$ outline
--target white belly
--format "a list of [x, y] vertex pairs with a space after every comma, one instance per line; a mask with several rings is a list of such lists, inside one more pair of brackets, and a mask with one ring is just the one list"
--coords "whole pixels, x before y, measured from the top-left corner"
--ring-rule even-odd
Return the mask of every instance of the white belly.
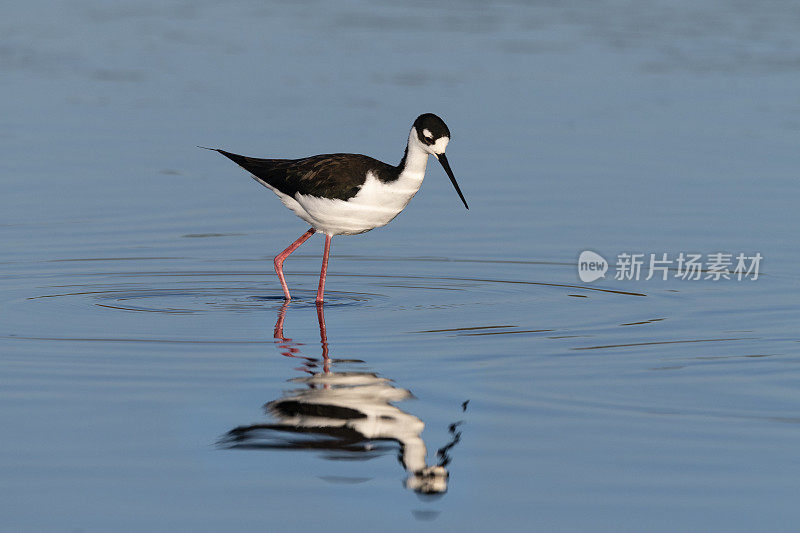
[[329, 199], [296, 194], [294, 198], [278, 193], [283, 203], [317, 230], [329, 235], [349, 235], [362, 233], [387, 224], [397, 216], [407, 205], [420, 188], [425, 173], [412, 175], [406, 173], [393, 183], [383, 183], [370, 173], [357, 195], [347, 200]]

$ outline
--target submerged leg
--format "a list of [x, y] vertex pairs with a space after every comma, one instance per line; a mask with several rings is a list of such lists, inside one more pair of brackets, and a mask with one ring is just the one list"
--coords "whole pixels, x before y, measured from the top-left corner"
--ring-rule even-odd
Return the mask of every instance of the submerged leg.
[[283, 332], [283, 327], [287, 310], [290, 303], [289, 301], [285, 301], [279, 310], [277, 319], [274, 330], [274, 335], [273, 337], [275, 341], [287, 342], [287, 340], [291, 341], [291, 339], [285, 339]]
[[283, 264], [284, 260], [317, 231], [313, 228], [311, 228], [279, 254], [274, 259], [275, 270], [279, 278], [284, 294], [285, 300], [292, 300], [283, 273]]
[[332, 236], [326, 234], [326, 238], [324, 248], [324, 252], [322, 265], [319, 284], [318, 290], [316, 298], [316, 302], [319, 303], [323, 302], [324, 298], [324, 292], [329, 256], [331, 242]]
[[317, 366], [318, 359], [316, 358], [303, 356], [299, 347], [303, 344], [295, 342], [290, 338], [285, 337], [283, 330], [286, 313], [291, 301], [286, 300], [282, 305], [278, 312], [278, 316], [274, 330], [274, 341], [280, 350], [281, 355], [288, 357], [297, 358], [305, 360], [304, 364], [305, 368], [298, 369], [310, 373], [309, 368], [313, 368]]
[[324, 315], [324, 303], [319, 301], [316, 305], [319, 325], [320, 333], [320, 340], [322, 348], [323, 366], [323, 370], [326, 374], [330, 373], [330, 365], [329, 350], [326, 331], [326, 327]]

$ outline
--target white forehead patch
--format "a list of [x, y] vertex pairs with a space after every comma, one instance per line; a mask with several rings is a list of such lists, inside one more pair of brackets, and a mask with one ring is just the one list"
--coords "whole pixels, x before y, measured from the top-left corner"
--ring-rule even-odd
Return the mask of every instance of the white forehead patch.
[[445, 152], [446, 147], [449, 142], [449, 138], [445, 136], [436, 140], [432, 147], [434, 153], [440, 154]]
[[423, 129], [423, 132], [422, 132], [425, 137], [429, 139], [433, 137], [432, 133], [427, 129]]

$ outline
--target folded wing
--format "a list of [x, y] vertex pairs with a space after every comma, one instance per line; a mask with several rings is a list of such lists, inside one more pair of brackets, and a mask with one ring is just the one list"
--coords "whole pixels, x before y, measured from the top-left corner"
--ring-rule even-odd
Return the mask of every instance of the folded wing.
[[324, 154], [301, 159], [262, 159], [243, 156], [218, 149], [214, 149], [240, 166], [254, 176], [258, 181], [294, 198], [297, 193], [318, 197], [346, 200], [356, 195], [366, 179], [367, 173], [371, 171], [381, 179], [391, 179], [393, 167], [367, 156], [355, 154]]

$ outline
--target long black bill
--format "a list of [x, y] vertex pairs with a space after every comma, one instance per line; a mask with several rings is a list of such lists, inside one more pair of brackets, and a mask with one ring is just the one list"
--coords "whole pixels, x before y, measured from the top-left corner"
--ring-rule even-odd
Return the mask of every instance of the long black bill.
[[438, 159], [447, 174], [455, 189], [464, 204], [467, 210], [469, 209], [468, 205], [461, 191], [454, 175], [451, 169], [447, 159], [444, 153], [438, 155]]

